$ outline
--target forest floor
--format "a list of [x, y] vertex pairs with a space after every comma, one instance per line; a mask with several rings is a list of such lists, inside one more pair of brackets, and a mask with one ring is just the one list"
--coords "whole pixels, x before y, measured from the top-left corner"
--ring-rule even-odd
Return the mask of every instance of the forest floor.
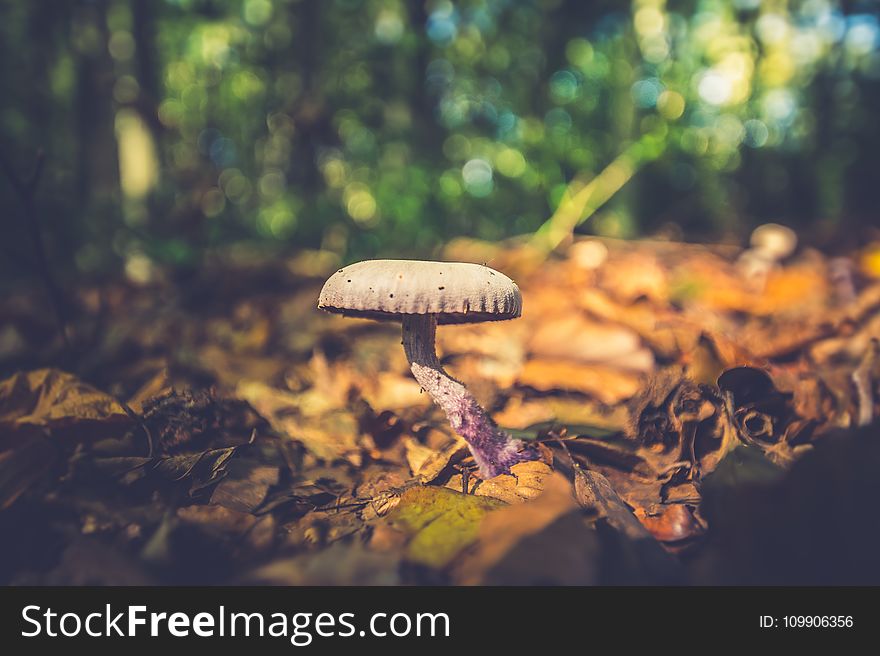
[[214, 255], [188, 280], [91, 285], [70, 290], [70, 346], [63, 346], [42, 293], [27, 289], [0, 300], [0, 494], [0, 581], [6, 584], [389, 584], [880, 583], [880, 538], [875, 515], [880, 496], [880, 439], [873, 427], [880, 384], [880, 285], [851, 261], [805, 249], [782, 263], [754, 259], [738, 249], [665, 242], [585, 239], [545, 260], [523, 245], [456, 241], [447, 248], [442, 259], [484, 262], [518, 281], [525, 307], [520, 320], [438, 329], [438, 351], [449, 372], [467, 385], [499, 424], [517, 437], [541, 440], [553, 464], [516, 464], [511, 474], [482, 481], [464, 445], [409, 373], [397, 324], [343, 318], [316, 310], [318, 291], [339, 263], [326, 253], [306, 252], [283, 262]]

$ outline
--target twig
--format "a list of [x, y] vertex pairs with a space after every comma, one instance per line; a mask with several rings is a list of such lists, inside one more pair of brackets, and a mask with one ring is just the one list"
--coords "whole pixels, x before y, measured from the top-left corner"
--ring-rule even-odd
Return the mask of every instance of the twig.
[[562, 439], [554, 439], [558, 445], [562, 448], [566, 454], [572, 466], [572, 469], [576, 471], [581, 468], [579, 463], [576, 462], [569, 449]]
[[21, 179], [4, 153], [0, 152], [0, 166], [22, 205], [25, 226], [31, 238], [34, 261], [38, 274], [47, 290], [53, 309], [57, 325], [66, 349], [70, 351], [70, 344], [67, 333], [67, 318], [66, 305], [61, 291], [52, 274], [45, 248], [41, 224], [37, 215], [35, 200], [36, 192], [44, 167], [46, 153], [40, 148], [36, 154], [36, 161], [31, 175], [26, 179]]
[[655, 159], [662, 153], [664, 145], [655, 146], [651, 143], [657, 140], [656, 134], [648, 133], [627, 148], [590, 181], [586, 182], [580, 176], [571, 181], [565, 190], [558, 206], [551, 217], [540, 226], [533, 236], [530, 243], [540, 252], [547, 255], [573, 234], [574, 229], [583, 223], [616, 194], [635, 174], [644, 164]]
[[141, 415], [135, 412], [128, 404], [118, 398], [117, 401], [131, 420], [143, 431], [147, 440], [148, 452], [147, 457], [152, 458], [154, 454], [154, 443], [152, 434], [145, 422], [145, 418]]
[[862, 427], [870, 425], [874, 418], [874, 401], [873, 378], [872, 374], [880, 354], [880, 341], [876, 338], [872, 338], [866, 352], [857, 368], [852, 372], [851, 377], [857, 393], [857, 403], [858, 411], [857, 426]]

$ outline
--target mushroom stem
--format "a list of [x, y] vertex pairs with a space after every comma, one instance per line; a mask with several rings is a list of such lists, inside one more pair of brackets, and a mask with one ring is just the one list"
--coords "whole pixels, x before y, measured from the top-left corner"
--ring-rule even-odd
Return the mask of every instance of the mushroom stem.
[[501, 430], [480, 406], [464, 385], [447, 374], [436, 356], [435, 345], [437, 318], [434, 314], [420, 315], [404, 315], [402, 324], [403, 344], [413, 375], [422, 387], [445, 412], [453, 429], [466, 440], [483, 476], [489, 478], [509, 472], [510, 467], [518, 462], [540, 460], [540, 454], [535, 446], [513, 438]]

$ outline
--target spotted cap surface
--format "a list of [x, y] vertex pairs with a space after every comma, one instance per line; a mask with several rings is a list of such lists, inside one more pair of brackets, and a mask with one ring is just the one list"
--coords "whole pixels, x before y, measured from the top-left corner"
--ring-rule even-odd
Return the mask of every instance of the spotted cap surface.
[[439, 324], [472, 323], [512, 319], [520, 316], [522, 304], [520, 289], [509, 277], [486, 266], [471, 263], [406, 260], [369, 260], [350, 265], [334, 273], [326, 282], [319, 296], [318, 307], [324, 310], [350, 316], [384, 320], [401, 320], [401, 315], [416, 314], [435, 314]]

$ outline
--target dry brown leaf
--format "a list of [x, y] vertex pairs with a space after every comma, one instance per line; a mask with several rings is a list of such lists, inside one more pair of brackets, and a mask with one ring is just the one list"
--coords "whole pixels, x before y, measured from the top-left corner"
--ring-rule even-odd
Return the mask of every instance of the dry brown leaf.
[[423, 464], [431, 457], [435, 455], [436, 451], [422, 444], [409, 436], [404, 436], [403, 441], [407, 462], [413, 475], [420, 470]]
[[570, 312], [566, 315], [542, 322], [537, 328], [528, 341], [529, 352], [536, 358], [559, 359], [579, 362], [612, 364], [623, 368], [645, 371], [652, 370], [654, 363], [653, 355], [643, 347], [637, 333], [623, 326], [591, 321]]
[[211, 504], [218, 505], [239, 512], [253, 512], [265, 501], [268, 490], [273, 486], [278, 484], [280, 472], [278, 467], [261, 465], [246, 461], [240, 460], [231, 463], [228, 469], [229, 473], [217, 486], [214, 490], [211, 497]]
[[55, 369], [42, 369], [18, 373], [0, 383], [0, 509], [8, 507], [25, 491], [51, 469], [59, 454], [52, 442], [94, 442], [106, 437], [121, 437], [132, 423], [132, 419], [115, 399], [78, 379], [71, 374]]
[[56, 459], [58, 453], [49, 440], [35, 430], [15, 448], [0, 452], [0, 511], [12, 505], [19, 496], [51, 469]]
[[628, 419], [628, 413], [623, 406], [609, 407], [599, 403], [586, 400], [552, 396], [524, 399], [518, 396], [513, 396], [502, 411], [495, 413], [494, 417], [499, 425], [505, 428], [521, 430], [540, 424], [554, 422], [564, 426], [590, 426], [606, 430], [622, 431]]
[[[497, 499], [509, 504], [516, 504], [537, 498], [543, 492], [547, 479], [553, 472], [548, 464], [538, 461], [530, 461], [517, 464], [511, 467], [511, 473], [497, 476], [480, 482], [472, 487], [473, 494]], [[460, 476], [451, 478], [447, 486], [453, 489], [461, 489], [461, 481]]]
[[558, 360], [532, 359], [527, 362], [518, 378], [518, 384], [530, 387], [543, 392], [566, 390], [581, 392], [609, 405], [616, 404], [631, 397], [637, 393], [640, 387], [640, 375], [604, 365], [587, 365]]
[[392, 372], [380, 372], [373, 378], [364, 380], [359, 386], [363, 397], [373, 408], [382, 409], [398, 410], [413, 407], [427, 407], [431, 405], [431, 398], [423, 392], [417, 381], [408, 373], [403, 375]]
[[654, 506], [649, 513], [642, 509], [637, 509], [635, 513], [642, 524], [658, 541], [670, 543], [680, 542], [698, 537], [705, 532], [705, 526], [698, 521], [689, 507], [683, 504], [674, 503], [668, 505]]
[[607, 478], [600, 473], [575, 467], [575, 489], [576, 497], [581, 506], [597, 513], [599, 517], [604, 517], [615, 528], [632, 539], [639, 539], [649, 536], [648, 532], [639, 522], [629, 507], [612, 487]]
[[435, 480], [446, 467], [451, 463], [465, 456], [468, 452], [467, 444], [462, 438], [458, 437], [455, 441], [442, 449], [431, 454], [424, 460], [419, 468], [415, 473], [416, 478], [423, 483], [429, 483]]
[[163, 367], [146, 381], [141, 386], [129, 399], [127, 403], [130, 408], [135, 412], [139, 414], [143, 412], [143, 403], [150, 399], [170, 392], [173, 388], [170, 381], [167, 368]]
[[55, 369], [41, 369], [33, 371], [17, 373], [0, 383], [0, 431], [6, 440], [11, 440], [17, 431], [36, 427], [45, 429], [54, 437], [93, 441], [99, 438], [122, 434], [121, 428], [129, 426], [133, 421], [115, 399], [68, 373]]
[[278, 560], [260, 567], [244, 577], [244, 581], [251, 584], [299, 586], [308, 585], [399, 585], [399, 558], [394, 554], [368, 550], [359, 544], [346, 544], [339, 542], [319, 552], [303, 554], [293, 558]]
[[544, 490], [547, 478], [552, 475], [553, 471], [547, 463], [539, 461], [529, 461], [516, 464], [511, 467], [511, 472], [517, 480], [516, 493], [524, 499], [529, 500], [537, 498]]
[[273, 380], [280, 377], [287, 366], [281, 358], [260, 356], [252, 353], [243, 354], [234, 352], [213, 344], [209, 344], [198, 351], [198, 360], [199, 366], [216, 378], [219, 384], [228, 388], [233, 388], [243, 379], [265, 380]]
[[515, 322], [493, 322], [482, 324], [467, 324], [446, 326], [437, 333], [437, 342], [440, 352], [445, 355], [454, 355], [469, 354], [486, 356], [509, 364], [513, 366], [521, 364], [524, 356], [524, 343], [529, 333], [528, 321], [517, 321]]
[[656, 303], [664, 303], [669, 297], [669, 287], [668, 272], [652, 254], [636, 252], [635, 248], [625, 251], [612, 252], [607, 263], [600, 271], [600, 285], [620, 300], [630, 303], [644, 296]]
[[763, 293], [751, 309], [753, 314], [764, 315], [789, 312], [793, 312], [802, 316], [825, 308], [830, 296], [829, 278], [823, 266], [813, 261], [806, 261], [796, 265], [773, 271], [769, 276]]
[[670, 311], [657, 308], [644, 301], [623, 305], [617, 303], [601, 290], [593, 288], [583, 290], [577, 297], [578, 306], [592, 316], [601, 321], [617, 323], [632, 329], [656, 354], [665, 358], [671, 358], [681, 352], [686, 352], [690, 342], [689, 337], [692, 333], [695, 340], [699, 329], [687, 325], [680, 320], [673, 322], [676, 317]]
[[[476, 495], [494, 498], [509, 504], [520, 503], [524, 501], [516, 492], [517, 478], [510, 474], [503, 474], [480, 482], [470, 478], [468, 492]], [[446, 487], [460, 491], [463, 485], [461, 475], [456, 475], [447, 483]]]
[[214, 505], [192, 505], [177, 510], [177, 517], [186, 522], [210, 528], [220, 532], [238, 535], [246, 533], [257, 523], [258, 519], [250, 513], [237, 511], [226, 507]]
[[527, 503], [496, 510], [485, 517], [480, 525], [477, 543], [456, 567], [457, 581], [462, 584], [469, 585], [479, 584], [489, 569], [497, 563], [518, 543], [525, 538], [539, 532], [561, 517], [577, 508], [571, 483], [559, 472], [551, 474], [546, 480], [543, 493], [536, 499]]
[[463, 382], [478, 396], [493, 396], [501, 389], [512, 387], [522, 367], [522, 360], [504, 360], [491, 357], [484, 355], [464, 354], [455, 356], [449, 360], [449, 374]]
[[275, 430], [301, 443], [316, 456], [325, 460], [348, 456], [359, 451], [358, 443], [359, 429], [357, 420], [350, 412], [332, 409], [335, 404], [331, 402], [323, 403], [318, 395], [293, 394], [256, 381], [242, 381], [237, 388], [237, 395], [246, 400], [268, 421]]

